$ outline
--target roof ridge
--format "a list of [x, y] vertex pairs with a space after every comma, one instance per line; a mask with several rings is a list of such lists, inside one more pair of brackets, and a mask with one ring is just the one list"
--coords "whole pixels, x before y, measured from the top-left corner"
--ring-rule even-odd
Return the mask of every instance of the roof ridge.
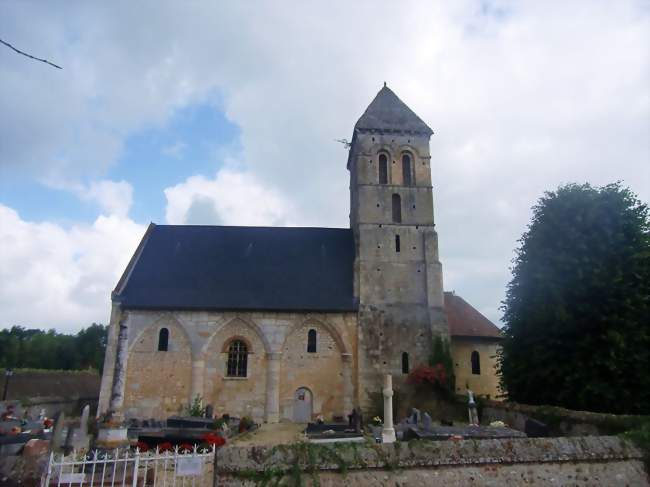
[[304, 226], [260, 226], [250, 225], [252, 226], [244, 225], [214, 225], [192, 224], [153, 224], [158, 228], [234, 228], [257, 229], [276, 229], [285, 230], [292, 229], [303, 230], [307, 229], [320, 230], [338, 230], [351, 231], [351, 229], [346, 227], [326, 227]]

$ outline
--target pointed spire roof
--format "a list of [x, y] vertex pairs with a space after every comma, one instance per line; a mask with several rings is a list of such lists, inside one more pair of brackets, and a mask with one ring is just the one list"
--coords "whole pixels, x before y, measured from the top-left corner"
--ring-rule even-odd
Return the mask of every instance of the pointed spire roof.
[[384, 85], [362, 115], [355, 125], [355, 130], [373, 130], [391, 132], [415, 132], [430, 135], [434, 132], [390, 89], [384, 84]]

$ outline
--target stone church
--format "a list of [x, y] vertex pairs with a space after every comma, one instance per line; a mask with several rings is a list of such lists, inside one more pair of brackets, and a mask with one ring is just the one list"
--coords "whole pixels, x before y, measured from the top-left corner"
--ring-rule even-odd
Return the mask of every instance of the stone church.
[[129, 417], [162, 419], [185, 411], [193, 398], [200, 396], [204, 404], [212, 404], [215, 414], [248, 415], [258, 421], [275, 422], [282, 420], [305, 422], [321, 414], [327, 419], [346, 416], [354, 407], [368, 408], [381, 388], [382, 374], [393, 373], [395, 389], [403, 388], [410, 369], [427, 362], [436, 335], [450, 340], [458, 392], [468, 387], [480, 394], [497, 396], [495, 355], [501, 335], [497, 327], [456, 294], [443, 292], [443, 280], [434, 219], [432, 169], [429, 145], [432, 130], [385, 85], [355, 124], [347, 162], [350, 178], [350, 228], [289, 228], [176, 225], [150, 225], [112, 294], [112, 310], [98, 413], [110, 410]]

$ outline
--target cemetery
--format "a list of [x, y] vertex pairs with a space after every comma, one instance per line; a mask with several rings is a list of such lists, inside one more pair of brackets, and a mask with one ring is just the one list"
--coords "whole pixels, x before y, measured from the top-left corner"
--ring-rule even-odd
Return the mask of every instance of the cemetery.
[[[102, 424], [91, 417], [89, 404], [84, 407], [80, 417], [67, 419], [63, 411], [51, 419], [43, 416], [29, 417], [29, 411], [20, 411], [13, 405], [5, 406], [0, 423], [0, 473], [5, 479], [20, 476], [27, 485], [63, 480], [75, 485], [100, 479], [155, 485], [163, 479], [171, 481], [184, 468], [188, 469], [185, 476], [204, 485], [261, 485], [272, 481], [288, 485], [328, 483], [334, 485], [392, 485], [398, 483], [444, 481], [459, 482], [469, 479], [497, 482], [515, 476], [536, 485], [544, 485], [551, 477], [586, 486], [596, 478], [603, 482], [623, 482], [629, 485], [645, 485], [644, 452], [620, 434], [648, 419], [637, 416], [598, 414], [475, 399], [471, 390], [454, 401], [460, 420], [441, 419], [439, 412], [410, 408], [408, 415], [393, 422], [392, 377], [386, 374], [384, 380], [382, 416], [369, 417], [355, 407], [345, 421], [327, 422], [321, 415], [302, 427], [302, 436], [274, 445], [255, 441], [256, 435], [266, 427], [243, 417], [215, 416], [210, 404], [191, 415], [171, 416], [166, 421], [130, 419], [124, 426], [126, 440], [107, 448], [97, 441]], [[106, 465], [120, 465], [118, 471], [107, 470]]]

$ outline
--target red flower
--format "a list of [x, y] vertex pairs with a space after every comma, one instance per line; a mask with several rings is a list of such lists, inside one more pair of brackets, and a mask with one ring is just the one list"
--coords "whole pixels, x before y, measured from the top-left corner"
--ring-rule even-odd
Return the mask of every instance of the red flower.
[[201, 438], [202, 441], [210, 445], [213, 445], [217, 447], [224, 445], [226, 441], [223, 437], [214, 433], [205, 433]]
[[52, 419], [45, 419], [43, 422], [44, 428], [48, 429], [52, 427], [54, 423]]
[[139, 450], [141, 452], [147, 452], [149, 449], [149, 445], [146, 443], [142, 441], [138, 441], [136, 444], [136, 446]]
[[187, 453], [190, 452], [192, 452], [193, 448], [193, 446], [187, 443], [183, 443], [179, 445], [179, 451]]
[[164, 442], [158, 445], [158, 447], [159, 451], [162, 452], [169, 451], [173, 449], [173, 447], [171, 443], [169, 442]]
[[411, 384], [428, 384], [434, 386], [444, 387], [447, 382], [447, 374], [445, 368], [442, 364], [439, 363], [434, 366], [420, 365], [413, 370], [409, 375], [407, 382]]

